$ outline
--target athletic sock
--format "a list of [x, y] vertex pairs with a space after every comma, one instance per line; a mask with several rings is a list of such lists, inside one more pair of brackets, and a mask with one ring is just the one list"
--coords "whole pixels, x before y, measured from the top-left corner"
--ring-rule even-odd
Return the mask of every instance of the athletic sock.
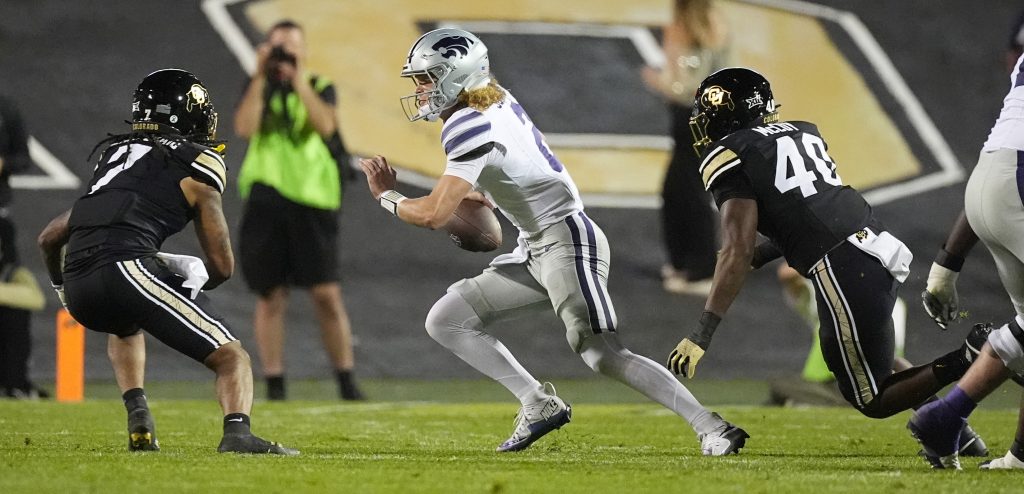
[[148, 408], [148, 403], [143, 388], [132, 388], [123, 393], [122, 398], [126, 409], [129, 413], [140, 408]]
[[267, 396], [268, 400], [286, 400], [286, 395], [285, 378], [283, 374], [282, 375], [270, 376], [266, 376], [267, 392]]
[[249, 415], [242, 413], [232, 413], [225, 416], [223, 422], [223, 426], [224, 434], [251, 434], [250, 425], [250, 419]]
[[686, 420], [697, 434], [705, 434], [721, 426], [723, 422], [721, 418], [707, 411], [678, 379], [664, 367], [645, 357], [633, 353], [621, 345], [614, 333], [602, 333], [586, 338], [580, 347], [580, 355], [591, 368], [623, 383], [638, 391], [657, 403], [661, 404]]
[[963, 350], [958, 349], [935, 359], [930, 365], [935, 376], [941, 386], [945, 386], [955, 381], [959, 380], [970, 366], [970, 362], [967, 361], [963, 354]]
[[501, 384], [518, 398], [522, 406], [533, 404], [544, 397], [542, 384], [533, 377], [516, 359], [501, 342], [491, 335], [482, 331], [483, 324], [471, 306], [457, 292], [449, 292], [432, 307], [427, 317], [426, 326], [428, 334], [436, 341], [475, 369]]
[[961, 417], [966, 419], [973, 411], [977, 405], [957, 384], [943, 399], [947, 406]]

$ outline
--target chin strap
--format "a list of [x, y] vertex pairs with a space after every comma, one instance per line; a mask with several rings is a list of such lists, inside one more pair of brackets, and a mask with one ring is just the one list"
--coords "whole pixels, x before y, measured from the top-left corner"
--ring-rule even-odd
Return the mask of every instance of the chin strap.
[[430, 122], [434, 122], [438, 120], [439, 116], [439, 112], [432, 113], [429, 109], [429, 105], [424, 105], [419, 108], [419, 113], [422, 117], [423, 120]]

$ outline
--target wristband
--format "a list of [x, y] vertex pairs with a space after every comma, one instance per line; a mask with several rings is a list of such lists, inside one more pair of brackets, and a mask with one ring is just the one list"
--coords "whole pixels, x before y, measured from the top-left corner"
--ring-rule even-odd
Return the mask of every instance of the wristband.
[[939, 265], [954, 272], [960, 272], [965, 260], [963, 257], [949, 252], [945, 250], [945, 245], [943, 245], [936, 257], [934, 262]]
[[701, 348], [706, 350], [709, 345], [713, 335], [722, 318], [709, 311], [704, 311], [699, 321], [699, 328], [689, 338]]
[[398, 204], [408, 198], [394, 190], [386, 190], [379, 196], [380, 205], [392, 214], [397, 216], [397, 212]]

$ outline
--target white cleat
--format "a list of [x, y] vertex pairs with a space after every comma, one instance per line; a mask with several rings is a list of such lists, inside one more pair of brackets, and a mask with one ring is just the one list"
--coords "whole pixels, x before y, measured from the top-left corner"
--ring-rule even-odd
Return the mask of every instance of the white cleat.
[[554, 387], [549, 383], [545, 383], [545, 391], [550, 390], [548, 397], [537, 403], [521, 407], [514, 421], [515, 428], [510, 438], [497, 447], [496, 452], [509, 452], [523, 450], [548, 433], [571, 421], [571, 406], [555, 395]]
[[[745, 440], [750, 437], [744, 430], [730, 423], [723, 420], [721, 425], [713, 431], [697, 436], [701, 443], [702, 454], [706, 456], [724, 456], [730, 454], [738, 454], [740, 450], [745, 444]], [[711, 413], [716, 417], [722, 419], [717, 413]]]
[[979, 467], [980, 469], [993, 470], [1024, 469], [1024, 463], [1011, 453], [1009, 450], [1004, 457], [999, 458], [984, 462]]

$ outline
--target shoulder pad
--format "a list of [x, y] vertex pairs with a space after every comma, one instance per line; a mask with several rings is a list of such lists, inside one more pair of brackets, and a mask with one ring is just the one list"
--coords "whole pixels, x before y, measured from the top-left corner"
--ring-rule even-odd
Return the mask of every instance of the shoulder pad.
[[706, 190], [710, 190], [715, 180], [725, 172], [740, 165], [741, 161], [736, 152], [722, 145], [720, 141], [707, 155], [701, 163], [699, 170]]
[[199, 181], [207, 184], [213, 187], [223, 194], [226, 187], [226, 166], [221, 156], [212, 150], [204, 148], [200, 151], [198, 156], [190, 163], [190, 176]]
[[483, 113], [473, 109], [467, 108], [457, 111], [445, 124], [442, 131], [441, 138], [446, 155], [451, 156], [460, 156], [490, 141], [491, 122]]

